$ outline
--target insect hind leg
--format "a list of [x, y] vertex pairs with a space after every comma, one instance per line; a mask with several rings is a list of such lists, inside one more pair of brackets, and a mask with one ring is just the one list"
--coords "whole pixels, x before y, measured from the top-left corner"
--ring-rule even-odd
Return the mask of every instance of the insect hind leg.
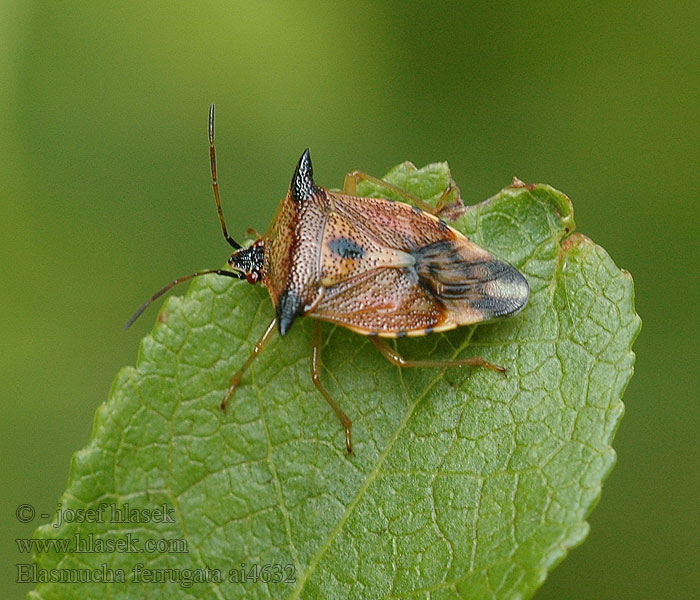
[[372, 342], [380, 353], [390, 362], [394, 365], [402, 368], [411, 367], [436, 367], [443, 368], [448, 367], [469, 366], [482, 367], [490, 369], [505, 375], [506, 369], [499, 365], [487, 362], [482, 358], [477, 356], [460, 359], [448, 360], [407, 360], [396, 351], [391, 348], [383, 339], [376, 337], [367, 338]]
[[357, 184], [361, 181], [367, 181], [379, 187], [401, 196], [411, 204], [430, 214], [437, 215], [441, 211], [443, 202], [448, 192], [452, 192], [453, 187], [449, 186], [438, 202], [438, 204], [434, 207], [407, 191], [384, 180], [372, 176], [360, 171], [354, 171], [347, 174], [344, 181], [343, 193], [353, 196], [357, 195]]
[[333, 410], [343, 426], [345, 433], [346, 449], [349, 454], [352, 454], [351, 433], [351, 421], [336, 404], [322, 385], [319, 378], [320, 372], [321, 339], [320, 326], [320, 322], [315, 321], [312, 333], [310, 364], [311, 377], [314, 384]]

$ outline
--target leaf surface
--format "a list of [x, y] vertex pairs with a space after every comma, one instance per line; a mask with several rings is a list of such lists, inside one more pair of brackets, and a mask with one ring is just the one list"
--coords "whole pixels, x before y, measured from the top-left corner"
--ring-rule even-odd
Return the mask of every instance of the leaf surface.
[[[546, 185], [527, 186], [517, 181], [487, 201], [463, 211], [452, 225], [478, 244], [518, 267], [530, 282], [531, 296], [526, 310], [511, 319], [395, 343], [406, 358], [452, 358], [477, 354], [508, 369], [507, 378], [486, 369], [397, 369], [384, 360], [365, 338], [324, 323], [321, 380], [353, 424], [354, 456], [345, 454], [342, 428], [309, 377], [310, 321], [301, 318], [284, 338], [275, 337], [245, 375], [225, 414], [218, 409], [230, 376], [242, 365], [274, 311], [264, 289], [212, 275], [195, 280], [184, 297], [169, 297], [151, 334], [142, 340], [137, 364], [119, 372], [106, 403], [98, 408], [91, 442], [73, 456], [66, 493], [60, 501], [65, 521], [37, 529], [36, 540], [72, 539], [71, 549], [43, 548], [35, 550], [36, 578], [88, 572], [88, 583], [39, 582], [30, 598], [432, 598], [518, 598], [531, 596], [557, 562], [587, 535], [586, 519], [616, 458], [611, 443], [623, 412], [621, 397], [633, 370], [632, 343], [639, 330], [631, 276], [617, 268], [606, 252], [583, 235], [574, 233], [572, 205], [564, 195]], [[446, 162], [419, 169], [403, 162], [385, 179], [434, 204], [452, 180]], [[387, 195], [364, 181], [357, 189], [361, 195]], [[129, 541], [128, 549], [96, 548], [95, 543]], [[97, 571], [118, 580], [120, 571], [127, 583], [94, 581]], [[161, 507], [164, 516], [145, 515]]]

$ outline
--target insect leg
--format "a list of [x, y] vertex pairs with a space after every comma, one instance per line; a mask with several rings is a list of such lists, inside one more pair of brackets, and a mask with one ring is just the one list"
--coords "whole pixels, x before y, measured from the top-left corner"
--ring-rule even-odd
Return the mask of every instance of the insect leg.
[[441, 360], [437, 361], [423, 360], [405, 360], [399, 353], [394, 350], [383, 340], [377, 337], [369, 337], [368, 339], [372, 342], [380, 353], [390, 362], [396, 366], [403, 367], [444, 367], [473, 366], [484, 367], [505, 374], [505, 368], [495, 364], [490, 363], [478, 356], [452, 360]]
[[348, 453], [352, 453], [351, 436], [351, 422], [347, 416], [341, 410], [322, 386], [319, 379], [320, 369], [321, 341], [320, 322], [315, 320], [312, 335], [310, 365], [311, 377], [314, 384], [333, 410], [344, 428], [345, 432], [346, 449]]
[[262, 351], [267, 343], [274, 333], [277, 319], [275, 317], [270, 323], [257, 341], [252, 352], [243, 365], [233, 376], [230, 381], [230, 385], [222, 401], [220, 406], [222, 410], [225, 410], [228, 401], [235, 391], [243, 375], [250, 365], [255, 357]]
[[463, 206], [461, 200], [460, 191], [458, 187], [453, 183], [449, 183], [441, 195], [436, 204], [434, 210], [434, 214], [436, 215], [440, 214], [445, 206], [446, 201], [451, 195], [456, 193], [457, 200], [457, 205], [463, 209]]
[[367, 181], [399, 195], [406, 199], [410, 203], [424, 211], [436, 215], [439, 213], [442, 207], [443, 196], [439, 201], [437, 206], [433, 207], [409, 192], [401, 188], [383, 180], [372, 176], [360, 171], [353, 171], [345, 176], [343, 189], [343, 193], [354, 196], [356, 195], [356, 188], [358, 183], [363, 180]]

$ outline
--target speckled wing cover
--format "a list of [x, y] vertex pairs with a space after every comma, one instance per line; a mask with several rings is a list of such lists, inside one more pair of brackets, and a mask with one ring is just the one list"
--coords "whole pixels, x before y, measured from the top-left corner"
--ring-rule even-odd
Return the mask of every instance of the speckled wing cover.
[[320, 259], [321, 283], [325, 289], [324, 295], [307, 315], [345, 326], [361, 334], [387, 337], [416, 336], [511, 315], [523, 309], [530, 291], [526, 280], [515, 268], [497, 259], [437, 218], [410, 205], [381, 199], [354, 197], [327, 191], [331, 207], [326, 216]]

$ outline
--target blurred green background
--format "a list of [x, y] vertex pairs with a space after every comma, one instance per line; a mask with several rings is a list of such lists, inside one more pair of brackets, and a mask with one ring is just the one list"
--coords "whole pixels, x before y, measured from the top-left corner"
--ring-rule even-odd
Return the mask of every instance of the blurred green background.
[[40, 512], [53, 512], [66, 483], [71, 454], [88, 442], [95, 408], [104, 401], [118, 368], [135, 362], [139, 340], [151, 327], [157, 311], [152, 310], [125, 334], [122, 324], [146, 297], [175, 276], [222, 264], [229, 251], [221, 235], [210, 190], [206, 130], [208, 103], [217, 102], [217, 147], [224, 208], [231, 229], [238, 238], [247, 227], [264, 230], [305, 146], [311, 148], [318, 183], [340, 188], [345, 172], [356, 168], [379, 175], [398, 162], [448, 160], [467, 204], [481, 201], [517, 177], [554, 185], [574, 199], [578, 229], [606, 248], [618, 264], [633, 273], [643, 329], [636, 345], [636, 373], [624, 398], [628, 410], [615, 440], [619, 460], [590, 519], [591, 535], [550, 576], [537, 598], [683, 598], [698, 590], [698, 513], [700, 461], [698, 391], [698, 216], [700, 157], [700, 4], [693, 2], [506, 3], [372, 2], [135, 2], [39, 2], [25, 0], [0, 4], [0, 148], [2, 283], [0, 290], [3, 490], [2, 505], [1, 588], [20, 598], [29, 587], [14, 584], [16, 562], [29, 562], [17, 552], [14, 537], [29, 537], [41, 519], [26, 525], [15, 520], [16, 505], [29, 502]]

